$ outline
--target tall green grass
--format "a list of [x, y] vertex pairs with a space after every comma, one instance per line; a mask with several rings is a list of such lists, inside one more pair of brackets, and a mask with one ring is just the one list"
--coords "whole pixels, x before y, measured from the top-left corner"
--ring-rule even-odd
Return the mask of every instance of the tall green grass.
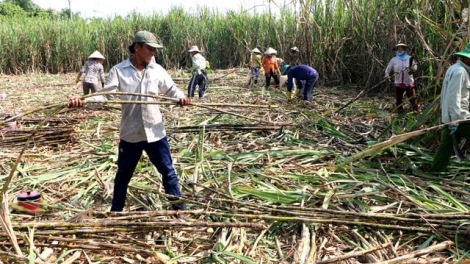
[[379, 81], [388, 61], [393, 55], [391, 49], [398, 42], [406, 42], [411, 46], [420, 66], [418, 76], [423, 83], [422, 87], [435, 88], [434, 83], [449, 64], [452, 54], [463, 47], [467, 39], [461, 40], [458, 32], [461, 7], [457, 4], [446, 4], [438, 0], [408, 1], [391, 0], [383, 1], [356, 0], [352, 1], [340, 0], [324, 1], [298, 0], [283, 8], [277, 13], [233, 12], [222, 12], [207, 8], [200, 8], [194, 12], [189, 12], [180, 7], [175, 7], [166, 14], [157, 13], [148, 17], [137, 14], [109, 19], [96, 19], [87, 24], [83, 19], [67, 20], [50, 20], [38, 18], [0, 18], [0, 58], [1, 73], [49, 72], [53, 73], [77, 71], [88, 55], [98, 48], [107, 58], [105, 65], [106, 69], [129, 56], [127, 48], [135, 31], [144, 29], [156, 33], [165, 47], [161, 55], [162, 64], [169, 69], [189, 66], [188, 46], [199, 45], [214, 68], [226, 68], [240, 66], [247, 60], [249, 50], [256, 46], [263, 50], [270, 46], [277, 49], [280, 57], [287, 57], [288, 48], [294, 45], [301, 49], [301, 60], [319, 70], [323, 84], [357, 83], [365, 86]]

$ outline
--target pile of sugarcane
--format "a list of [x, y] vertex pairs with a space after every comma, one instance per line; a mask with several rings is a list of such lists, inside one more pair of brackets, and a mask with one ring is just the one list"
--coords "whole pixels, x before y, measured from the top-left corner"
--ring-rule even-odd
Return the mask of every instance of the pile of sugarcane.
[[[48, 146], [53, 147], [57, 147], [63, 144], [71, 143], [75, 141], [75, 137], [73, 136], [74, 128], [70, 126], [61, 126], [57, 127], [47, 127], [39, 129], [38, 131], [31, 139], [28, 143], [30, 146], [39, 147]], [[1, 132], [0, 143], [0, 148], [6, 149], [10, 149], [17, 148], [24, 145], [25, 142], [27, 142], [31, 135], [31, 131], [26, 129], [17, 130], [7, 131]]]
[[78, 136], [74, 135], [75, 130], [74, 125], [80, 121], [80, 119], [75, 117], [69, 118], [55, 118], [48, 120], [47, 124], [36, 129], [36, 125], [41, 122], [44, 118], [25, 117], [17, 121], [18, 127], [15, 129], [11, 129], [7, 128], [0, 132], [0, 149], [13, 149], [23, 147], [25, 143], [32, 147], [42, 147], [46, 146], [53, 147], [58, 147], [66, 144], [75, 142]]
[[[78, 212], [67, 220], [53, 220], [48, 218], [57, 217], [58, 213], [47, 213], [37, 216], [35, 221], [13, 221], [11, 227], [14, 232], [25, 235], [16, 238], [17, 246], [29, 247], [33, 245], [38, 255], [49, 248], [54, 251], [83, 250], [122, 255], [138, 255], [143, 259], [163, 262], [181, 248], [190, 249], [194, 258], [192, 263], [206, 255], [208, 249], [221, 242], [226, 247], [239, 247], [241, 252], [249, 253], [257, 247], [256, 243], [250, 248], [243, 244], [243, 239], [255, 239], [254, 233], [264, 234], [277, 226], [282, 229], [283, 224], [298, 223], [299, 244], [287, 245], [279, 241], [273, 245], [272, 254], [279, 254], [279, 259], [283, 256], [286, 246], [290, 246], [299, 252], [306, 251], [320, 263], [336, 263], [350, 259], [363, 258], [375, 263], [397, 263], [441, 251], [453, 246], [454, 241], [463, 246], [468, 245], [468, 229], [463, 226], [470, 220], [469, 214], [426, 214], [410, 213], [399, 215], [382, 213], [374, 214], [297, 207], [293, 206], [269, 206], [232, 199], [217, 199], [196, 197], [184, 200], [188, 203], [201, 204], [205, 209], [184, 211], [188, 218], [181, 220], [174, 218], [180, 213], [175, 211], [146, 211], [121, 213], [103, 212], [88, 210]], [[325, 232], [331, 232], [338, 236], [345, 238], [354, 235], [362, 240], [364, 250], [341, 255], [321, 256], [312, 247], [311, 236], [315, 234], [319, 236]], [[447, 241], [425, 247], [410, 253], [398, 255], [399, 241], [392, 240], [389, 231], [399, 232], [405, 238], [414, 233], [431, 234], [447, 237]], [[381, 241], [368, 241], [357, 232], [358, 227], [368, 230], [372, 233], [383, 234]], [[2, 246], [13, 247], [12, 240], [6, 233], [1, 233], [0, 239]], [[22, 260], [18, 255], [10, 254], [11, 259]], [[13, 219], [26, 219], [20, 215], [12, 215]], [[185, 234], [190, 237], [184, 240]], [[1, 254], [9, 254], [1, 250]], [[239, 237], [244, 233], [245, 238]]]

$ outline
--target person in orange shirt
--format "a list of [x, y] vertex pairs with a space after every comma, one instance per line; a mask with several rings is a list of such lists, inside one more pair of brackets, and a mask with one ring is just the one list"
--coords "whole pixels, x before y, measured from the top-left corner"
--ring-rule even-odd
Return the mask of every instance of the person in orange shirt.
[[265, 51], [265, 55], [263, 56], [262, 65], [264, 69], [265, 73], [266, 80], [265, 87], [267, 88], [269, 87], [271, 80], [271, 76], [274, 80], [277, 88], [278, 87], [280, 82], [278, 77], [279, 71], [279, 66], [277, 62], [277, 58], [276, 57], [277, 51], [270, 47]]

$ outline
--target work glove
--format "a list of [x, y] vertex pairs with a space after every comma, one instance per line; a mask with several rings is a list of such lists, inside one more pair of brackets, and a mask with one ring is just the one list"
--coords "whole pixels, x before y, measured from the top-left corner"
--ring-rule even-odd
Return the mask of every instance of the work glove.
[[78, 84], [80, 81], [81, 80], [80, 75], [76, 77], [75, 84]]
[[179, 101], [179, 103], [183, 106], [189, 105], [191, 103], [191, 99], [189, 98], [181, 98]]
[[389, 75], [385, 75], [383, 79], [389, 79], [391, 77]]
[[295, 90], [293, 95], [295, 96], [293, 97], [298, 97], [300, 92], [300, 89], [297, 89]]
[[287, 99], [289, 100], [292, 100], [293, 98], [293, 93], [290, 91], [288, 91], [286, 97], [287, 95]]
[[458, 128], [458, 124], [450, 124], [452, 125], [448, 125], [450, 126], [448, 127], [450, 131], [450, 135], [454, 135], [456, 132]]
[[66, 105], [67, 107], [72, 108], [82, 107], [83, 105], [83, 101], [81, 99], [77, 98], [73, 99], [71, 99]]

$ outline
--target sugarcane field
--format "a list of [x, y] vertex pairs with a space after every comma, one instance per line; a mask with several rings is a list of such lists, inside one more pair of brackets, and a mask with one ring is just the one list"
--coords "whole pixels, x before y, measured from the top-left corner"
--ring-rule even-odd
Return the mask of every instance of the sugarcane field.
[[[8, 0], [0, 3], [0, 263], [227, 263], [325, 264], [330, 263], [394, 263], [417, 264], [470, 263], [470, 206], [469, 161], [470, 119], [470, 61], [469, 14], [467, 4], [459, 1], [261, 1], [225, 12], [201, 6], [194, 10], [175, 5], [166, 13], [140, 14], [136, 12], [123, 16], [85, 18], [69, 9], [44, 9], [33, 1]], [[258, 5], [269, 7], [265, 12], [257, 12]]]

